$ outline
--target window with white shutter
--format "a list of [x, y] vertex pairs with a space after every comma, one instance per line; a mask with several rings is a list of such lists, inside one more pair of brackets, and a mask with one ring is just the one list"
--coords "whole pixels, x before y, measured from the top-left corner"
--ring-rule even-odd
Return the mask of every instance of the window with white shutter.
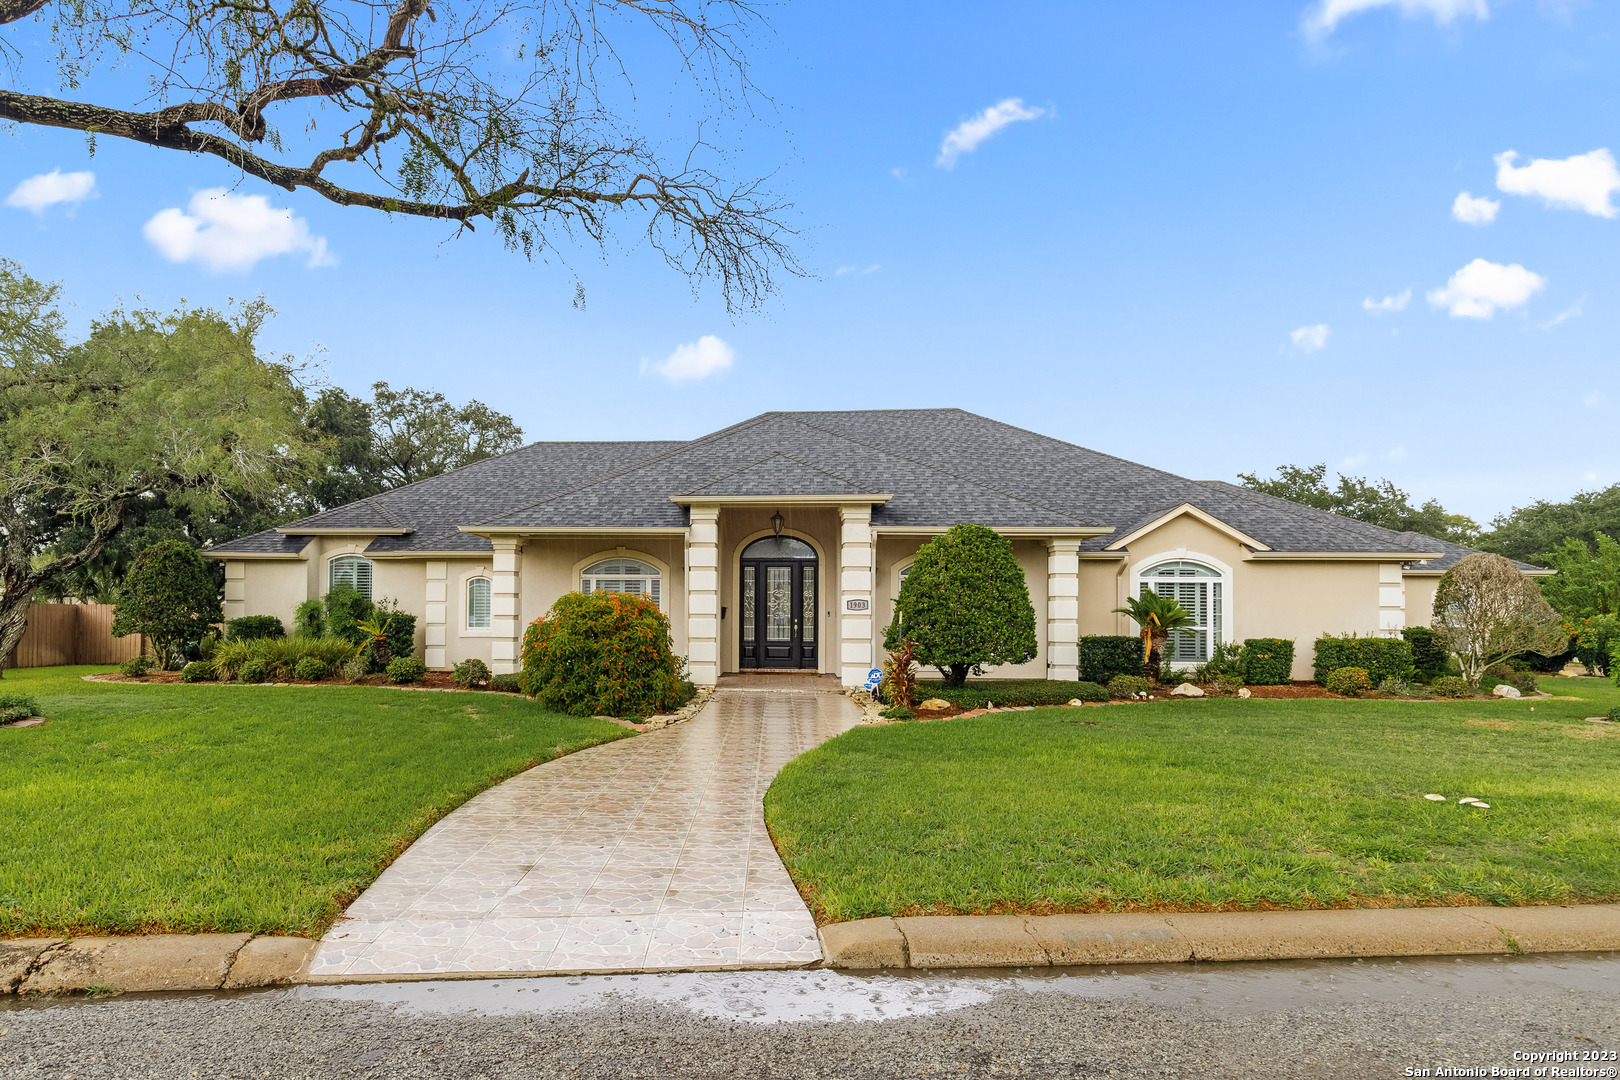
[[329, 589], [344, 586], [352, 587], [368, 600], [372, 598], [373, 564], [370, 560], [358, 555], [342, 555], [333, 559], [329, 566]]
[[1141, 574], [1141, 592], [1146, 593], [1150, 591], [1172, 598], [1191, 613], [1194, 623], [1192, 627], [1172, 633], [1166, 645], [1165, 658], [1173, 664], [1193, 664], [1207, 662], [1214, 646], [1220, 644], [1224, 601], [1221, 574], [1211, 567], [1191, 561], [1178, 560], [1159, 564]]
[[641, 560], [620, 557], [606, 560], [593, 564], [581, 573], [581, 592], [604, 591], [626, 593], [645, 596], [661, 607], [661, 574], [657, 568]]
[[488, 629], [492, 627], [491, 612], [491, 579], [483, 577], [473, 577], [467, 583], [467, 629]]

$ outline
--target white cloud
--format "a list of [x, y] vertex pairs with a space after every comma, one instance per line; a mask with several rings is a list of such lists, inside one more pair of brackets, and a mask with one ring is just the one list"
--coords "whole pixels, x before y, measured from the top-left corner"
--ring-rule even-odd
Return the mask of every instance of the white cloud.
[[1405, 311], [1411, 298], [1412, 292], [1409, 288], [1398, 294], [1387, 296], [1378, 301], [1370, 297], [1365, 298], [1362, 303], [1364, 310], [1371, 314], [1378, 315], [1386, 313]]
[[843, 276], [854, 274], [861, 276], [868, 275], [875, 272], [881, 268], [881, 264], [875, 263], [865, 267], [853, 266], [840, 266], [835, 271], [836, 276]]
[[908, 170], [904, 167], [895, 167], [890, 170], [891, 176], [897, 180], [904, 180], [908, 174]]
[[1430, 16], [1440, 25], [1448, 25], [1460, 17], [1489, 18], [1487, 0], [1320, 0], [1306, 13], [1303, 24], [1306, 34], [1313, 38], [1320, 38], [1332, 33], [1343, 19], [1368, 11], [1396, 6], [1408, 18]]
[[1312, 353], [1325, 347], [1331, 331], [1327, 324], [1316, 324], [1300, 327], [1290, 332], [1290, 338], [1294, 346], [1304, 353]]
[[1387, 459], [1393, 462], [1403, 460], [1408, 454], [1408, 450], [1403, 446], [1397, 446], [1390, 449], [1385, 455]]
[[1580, 317], [1583, 313], [1584, 303], [1587, 297], [1583, 295], [1570, 306], [1546, 322], [1541, 324], [1541, 329], [1551, 329], [1573, 318]]
[[1455, 221], [1473, 225], [1487, 225], [1493, 223], [1500, 208], [1500, 202], [1486, 197], [1476, 197], [1464, 190], [1458, 194], [1453, 204], [1451, 214]]
[[38, 174], [21, 181], [6, 198], [5, 205], [27, 210], [39, 217], [51, 205], [66, 203], [71, 207], [95, 194], [95, 174], [90, 171], [63, 173], [57, 168], [48, 173]]
[[1451, 318], [1490, 319], [1498, 308], [1506, 310], [1523, 306], [1530, 297], [1544, 288], [1546, 279], [1518, 264], [1502, 265], [1477, 258], [1452, 275], [1444, 288], [1432, 290], [1426, 296], [1432, 306], [1448, 308]]
[[981, 143], [1012, 123], [1037, 119], [1046, 113], [1044, 109], [1024, 105], [1022, 98], [1007, 98], [964, 121], [944, 136], [935, 165], [946, 170], [953, 169], [960, 155], [973, 152]]
[[1614, 218], [1618, 211], [1609, 199], [1612, 194], [1620, 191], [1620, 168], [1610, 150], [1602, 148], [1564, 159], [1532, 159], [1527, 165], [1514, 167], [1519, 155], [1511, 150], [1495, 156], [1497, 167], [1497, 188], [1510, 194], [1540, 197], [1551, 207], [1581, 210], [1597, 217]]
[[188, 203], [188, 212], [175, 208], [162, 210], [146, 223], [142, 232], [161, 255], [173, 262], [196, 261], [215, 271], [246, 271], [264, 258], [298, 252], [307, 253], [309, 267], [336, 265], [337, 259], [328, 252], [326, 238], [311, 234], [306, 219], [295, 216], [292, 210], [271, 208], [265, 195], [235, 195], [220, 187], [198, 191]]
[[643, 362], [643, 370], [651, 369], [673, 383], [698, 380], [731, 368], [734, 360], [734, 348], [715, 335], [704, 335], [694, 342], [680, 345], [662, 362], [649, 365]]

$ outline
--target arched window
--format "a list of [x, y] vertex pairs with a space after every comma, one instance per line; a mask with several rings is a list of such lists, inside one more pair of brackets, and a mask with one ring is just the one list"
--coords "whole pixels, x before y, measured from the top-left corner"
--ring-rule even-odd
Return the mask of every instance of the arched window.
[[466, 624], [468, 629], [488, 629], [492, 627], [491, 612], [491, 580], [485, 577], [474, 577], [467, 581], [467, 609]]
[[329, 567], [329, 589], [344, 586], [352, 587], [368, 600], [372, 598], [373, 564], [370, 560], [358, 555], [342, 555], [331, 560]]
[[1151, 591], [1174, 599], [1192, 614], [1195, 626], [1171, 634], [1166, 645], [1165, 658], [1172, 663], [1203, 663], [1209, 659], [1214, 646], [1220, 644], [1224, 602], [1222, 574], [1214, 568], [1193, 561], [1177, 560], [1157, 564], [1141, 574], [1141, 590], [1144, 594]]
[[605, 591], [626, 593], [646, 596], [661, 607], [661, 574], [657, 568], [646, 562], [632, 558], [618, 557], [593, 564], [582, 572], [580, 588], [582, 592]]

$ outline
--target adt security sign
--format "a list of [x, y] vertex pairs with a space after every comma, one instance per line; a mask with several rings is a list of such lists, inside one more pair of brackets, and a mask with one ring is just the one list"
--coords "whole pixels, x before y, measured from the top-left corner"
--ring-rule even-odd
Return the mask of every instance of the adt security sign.
[[875, 691], [882, 681], [882, 673], [881, 669], [873, 668], [869, 672], [864, 684], [866, 691], [870, 692]]

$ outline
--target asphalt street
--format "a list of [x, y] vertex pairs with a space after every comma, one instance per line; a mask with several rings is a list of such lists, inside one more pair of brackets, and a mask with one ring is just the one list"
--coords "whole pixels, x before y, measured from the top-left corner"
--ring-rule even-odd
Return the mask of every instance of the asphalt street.
[[135, 1078], [566, 1078], [1171, 1077], [1387, 1077], [1448, 1074], [1438, 1069], [1530, 1069], [1524, 1075], [1615, 1076], [1620, 1045], [1620, 954], [1547, 957], [1344, 961], [993, 973], [959, 972], [858, 976], [826, 971], [745, 972], [307, 987], [254, 992], [57, 999], [0, 999], [0, 1076], [5, 1080]]

